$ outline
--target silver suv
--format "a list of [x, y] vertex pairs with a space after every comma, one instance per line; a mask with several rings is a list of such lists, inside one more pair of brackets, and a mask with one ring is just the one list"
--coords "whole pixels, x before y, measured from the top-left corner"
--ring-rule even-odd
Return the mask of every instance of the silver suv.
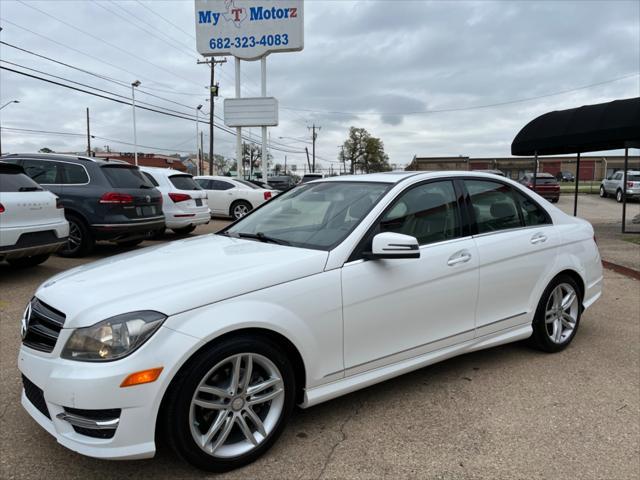
[[[617, 202], [621, 203], [623, 200], [623, 195], [624, 171], [619, 171], [614, 173], [602, 181], [600, 188], [600, 197], [606, 198], [609, 195], [615, 195]], [[640, 171], [633, 171], [629, 170], [627, 173], [627, 184], [626, 193], [627, 199], [633, 198], [640, 199]]]

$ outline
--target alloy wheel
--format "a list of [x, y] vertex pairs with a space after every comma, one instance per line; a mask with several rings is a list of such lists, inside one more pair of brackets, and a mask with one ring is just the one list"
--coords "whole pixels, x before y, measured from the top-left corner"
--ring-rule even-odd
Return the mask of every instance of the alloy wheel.
[[547, 333], [551, 341], [557, 344], [561, 344], [565, 342], [570, 338], [576, 327], [579, 313], [579, 298], [574, 288], [567, 283], [560, 283], [552, 292], [547, 303], [545, 314], [545, 325]]
[[246, 215], [249, 211], [249, 208], [244, 204], [239, 204], [234, 207], [233, 212], [235, 218], [237, 219], [241, 218]]
[[229, 357], [220, 362], [205, 375], [197, 387], [191, 401], [189, 416], [190, 427], [192, 436], [197, 445], [206, 453], [216, 458], [233, 458], [247, 453], [258, 447], [276, 427], [283, 412], [284, 402], [284, 384], [281, 373], [272, 361], [261, 355], [254, 353], [241, 353]]

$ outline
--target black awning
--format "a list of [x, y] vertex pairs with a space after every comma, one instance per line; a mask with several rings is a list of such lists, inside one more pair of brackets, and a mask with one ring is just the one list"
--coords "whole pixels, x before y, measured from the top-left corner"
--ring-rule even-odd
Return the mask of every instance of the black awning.
[[516, 136], [511, 145], [511, 154], [518, 156], [567, 154], [619, 149], [630, 147], [640, 146], [640, 97], [558, 111], [549, 112], [536, 118], [527, 124]]

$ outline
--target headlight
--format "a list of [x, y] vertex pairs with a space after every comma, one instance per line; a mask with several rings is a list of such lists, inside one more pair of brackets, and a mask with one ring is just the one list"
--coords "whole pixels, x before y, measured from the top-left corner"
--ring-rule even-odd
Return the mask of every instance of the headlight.
[[76, 329], [68, 340], [61, 354], [62, 358], [83, 361], [111, 361], [125, 357], [137, 349], [154, 334], [166, 318], [164, 314], [154, 311], [137, 311], [116, 316], [100, 322], [90, 327]]

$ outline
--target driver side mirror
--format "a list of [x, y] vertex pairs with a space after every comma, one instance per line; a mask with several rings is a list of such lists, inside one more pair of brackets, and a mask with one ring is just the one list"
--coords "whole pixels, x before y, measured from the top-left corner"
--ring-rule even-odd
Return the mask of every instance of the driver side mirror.
[[363, 254], [364, 258], [371, 259], [397, 259], [420, 258], [420, 252], [417, 238], [407, 235], [390, 232], [383, 232], [374, 236], [372, 243], [372, 250]]

